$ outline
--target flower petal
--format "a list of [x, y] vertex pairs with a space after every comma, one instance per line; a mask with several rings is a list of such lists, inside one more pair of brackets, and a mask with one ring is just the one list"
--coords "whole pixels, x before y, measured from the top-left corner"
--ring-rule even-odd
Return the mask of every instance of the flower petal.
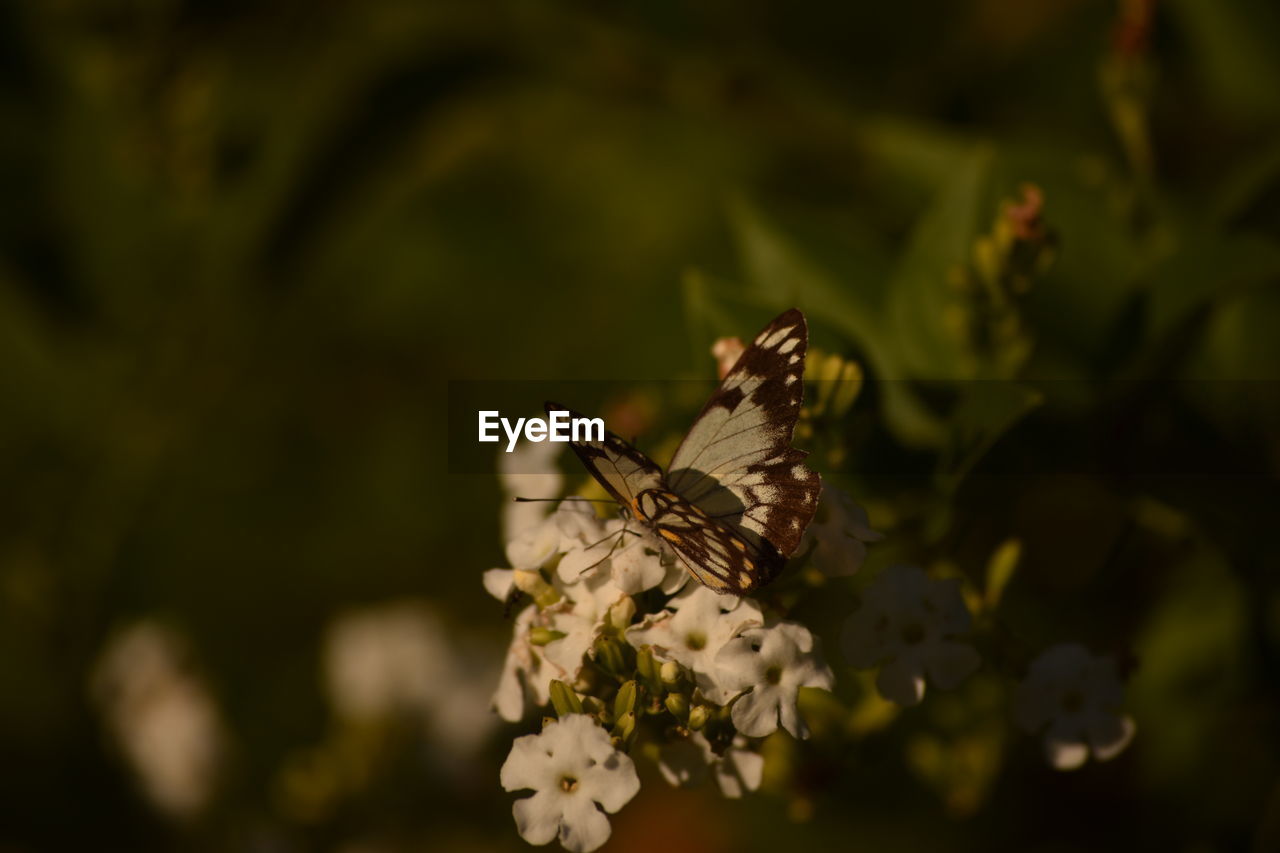
[[482, 579], [485, 590], [492, 596], [500, 601], [505, 601], [514, 586], [514, 571], [509, 569], [499, 569], [495, 568], [484, 572]]
[[531, 797], [516, 801], [513, 805], [513, 813], [519, 834], [527, 842], [532, 845], [540, 845], [547, 844], [556, 837], [561, 821], [560, 801], [561, 797], [557, 791], [545, 790], [536, 793]]
[[588, 797], [580, 795], [567, 798], [560, 824], [559, 839], [562, 846], [571, 853], [586, 853], [602, 846], [611, 836], [611, 826], [609, 820]]
[[775, 688], [771, 689], [762, 685], [756, 687], [753, 691], [739, 698], [732, 706], [731, 717], [737, 730], [748, 737], [762, 737], [773, 733], [778, 727], [778, 699]]
[[1106, 761], [1115, 757], [1127, 747], [1136, 732], [1136, 725], [1131, 717], [1108, 714], [1097, 714], [1090, 722], [1087, 733], [1089, 743], [1098, 761]]
[[1051, 765], [1057, 770], [1073, 770], [1084, 764], [1088, 757], [1089, 750], [1084, 738], [1083, 724], [1078, 715], [1055, 718], [1045, 736], [1044, 743], [1047, 757]]
[[1077, 769], [1084, 764], [1088, 756], [1088, 748], [1083, 742], [1058, 741], [1046, 735], [1044, 743], [1047, 758], [1049, 762], [1055, 769], [1064, 771]]
[[590, 797], [608, 812], [617, 812], [639, 792], [640, 784], [633, 760], [623, 753], [614, 750], [608, 739], [608, 735], [601, 727], [593, 726], [604, 737], [602, 743], [609, 748], [609, 754], [603, 758], [597, 757], [598, 763], [583, 774], [583, 780]]

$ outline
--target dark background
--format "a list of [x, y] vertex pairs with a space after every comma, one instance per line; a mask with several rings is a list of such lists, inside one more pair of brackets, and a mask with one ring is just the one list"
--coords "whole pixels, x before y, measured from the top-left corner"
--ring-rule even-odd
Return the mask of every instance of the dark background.
[[[871, 378], [912, 386], [950, 436], [966, 425], [948, 402], [969, 392], [955, 352], [939, 348], [940, 286], [1024, 180], [1040, 185], [1059, 252], [1020, 309], [1035, 346], [1030, 360], [994, 378], [1032, 390], [1043, 405], [1008, 432], [983, 421], [994, 447], [966, 478], [949, 477], [945, 446], [871, 383], [848, 421], [845, 481], [888, 537], [879, 559], [941, 560], [975, 578], [999, 541], [1018, 536], [1024, 555], [1003, 612], [1031, 649], [1070, 639], [1129, 661], [1137, 741], [1117, 761], [1062, 775], [1045, 767], [1034, 739], [1013, 734], [998, 703], [979, 725], [944, 701], [908, 711], [890, 727], [814, 744], [799, 775], [742, 805], [666, 789], [656, 776], [614, 822], [614, 849], [1083, 849], [1270, 850], [1280, 848], [1280, 596], [1275, 579], [1280, 293], [1280, 13], [1266, 0], [743, 3], [77, 2], [0, 5], [0, 764], [0, 850], [307, 850], [516, 849], [521, 846], [496, 775], [511, 738], [536, 724], [501, 728], [459, 768], [434, 761], [440, 746], [409, 725], [348, 745], [362, 768], [310, 808], [299, 808], [285, 782], [339, 730], [319, 674], [326, 626], [350, 608], [423, 600], [490, 679], [511, 625], [480, 585], [480, 571], [503, 563], [494, 477], [447, 474], [448, 380], [656, 380], [710, 377], [709, 345], [717, 334], [750, 335], [781, 307], [804, 307], [818, 348], [865, 362]], [[93, 700], [90, 675], [112, 635], [140, 619], [170, 626], [220, 710], [231, 755], [206, 806], [188, 818], [169, 817], [142, 793]], [[647, 446], [680, 429], [697, 404], [658, 413]], [[940, 738], [949, 771], [917, 760], [928, 738]]]

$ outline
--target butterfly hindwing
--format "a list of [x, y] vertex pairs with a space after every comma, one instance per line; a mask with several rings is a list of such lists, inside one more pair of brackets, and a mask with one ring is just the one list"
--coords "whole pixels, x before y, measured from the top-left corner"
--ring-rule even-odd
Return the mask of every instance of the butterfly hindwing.
[[[603, 442], [587, 441], [571, 441], [570, 446], [593, 476], [615, 500], [635, 513], [637, 496], [646, 489], [662, 488], [662, 471], [652, 460], [613, 433], [606, 430]], [[544, 407], [549, 416], [552, 411], [567, 411], [572, 419], [582, 418], [580, 414], [554, 403], [547, 402]]]
[[640, 494], [637, 504], [638, 517], [650, 526], [676, 553], [689, 571], [703, 584], [715, 592], [746, 595], [773, 578], [785, 564], [785, 559], [770, 547], [763, 551], [722, 521], [709, 517], [697, 507], [673, 492], [662, 490], [650, 490]]
[[806, 454], [790, 446], [803, 398], [803, 374], [807, 344], [807, 326], [802, 313], [793, 308], [772, 320], [748, 346], [702, 410], [674, 456], [666, 482], [668, 489], [727, 525], [763, 552], [775, 551], [784, 558], [793, 553], [816, 510], [821, 485], [819, 476], [802, 464]]

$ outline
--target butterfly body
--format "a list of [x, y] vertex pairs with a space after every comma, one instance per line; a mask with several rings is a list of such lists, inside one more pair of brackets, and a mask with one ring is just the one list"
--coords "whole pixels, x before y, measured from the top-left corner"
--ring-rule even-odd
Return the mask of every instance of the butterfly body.
[[[668, 543], [696, 579], [717, 592], [744, 595], [769, 582], [781, 571], [815, 513], [821, 485], [819, 476], [802, 464], [806, 454], [790, 446], [801, 403], [807, 330], [803, 315], [794, 308], [774, 319], [747, 347], [702, 410], [676, 452], [666, 474], [645, 455], [609, 431], [602, 442], [571, 442], [571, 447], [602, 486], [635, 518]], [[563, 408], [548, 402], [548, 413]]]

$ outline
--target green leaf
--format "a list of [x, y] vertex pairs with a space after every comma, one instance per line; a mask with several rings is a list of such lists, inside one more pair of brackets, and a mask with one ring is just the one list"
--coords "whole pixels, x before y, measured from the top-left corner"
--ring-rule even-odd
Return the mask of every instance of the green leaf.
[[914, 227], [906, 249], [893, 276], [886, 303], [886, 333], [893, 337], [903, 367], [909, 377], [938, 380], [964, 378], [971, 374], [965, 367], [968, 354], [950, 321], [958, 301], [954, 282], [957, 269], [967, 263], [980, 226], [980, 211], [987, 194], [991, 160], [989, 149], [979, 148], [958, 159], [948, 179]]
[[[945, 434], [941, 422], [922, 402], [907, 383], [901, 381], [905, 376], [893, 339], [885, 335], [880, 306], [863, 298], [854, 282], [841, 283], [811, 261], [800, 248], [750, 204], [740, 200], [731, 209], [731, 220], [748, 277], [759, 299], [772, 301], [770, 307], [777, 311], [796, 303], [808, 311], [811, 320], [835, 329], [845, 335], [859, 347], [873, 378], [889, 380], [882, 385], [885, 421], [905, 445], [931, 448], [940, 444]], [[709, 291], [703, 298], [715, 298]]]
[[987, 564], [984, 602], [988, 610], [994, 610], [999, 604], [1005, 589], [1015, 573], [1020, 561], [1022, 549], [1021, 541], [1015, 537], [1004, 541], [993, 553]]

